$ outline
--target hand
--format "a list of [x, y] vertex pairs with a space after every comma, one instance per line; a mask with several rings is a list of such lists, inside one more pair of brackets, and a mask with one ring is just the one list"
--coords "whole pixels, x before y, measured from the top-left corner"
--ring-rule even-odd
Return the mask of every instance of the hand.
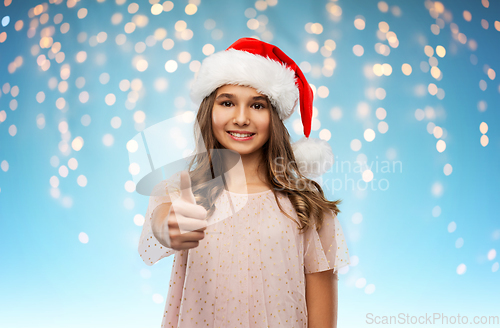
[[166, 222], [168, 229], [168, 233], [170, 240], [170, 247], [176, 250], [189, 249], [197, 247], [199, 243], [205, 236], [205, 231], [207, 227], [207, 212], [204, 207], [197, 205], [192, 190], [190, 177], [187, 171], [181, 172], [180, 183], [181, 190], [180, 197], [171, 204]]

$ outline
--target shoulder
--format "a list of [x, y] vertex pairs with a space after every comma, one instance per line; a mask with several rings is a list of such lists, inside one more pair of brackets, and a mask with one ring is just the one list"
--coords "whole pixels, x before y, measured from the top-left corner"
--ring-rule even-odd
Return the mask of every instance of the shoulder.
[[[291, 201], [289, 196], [288, 193], [281, 191], [276, 191], [276, 200], [277, 200], [276, 204], [280, 206], [284, 210], [282, 211], [288, 215], [290, 215], [295, 221], [297, 218], [297, 213], [295, 209], [295, 207]], [[269, 193], [269, 196], [273, 198], [274, 199], [273, 193]]]
[[[289, 197], [288, 193], [285, 192], [281, 190], [275, 190], [276, 198], [277, 196], [278, 200], [283, 203], [290, 204], [291, 206], [291, 201]], [[271, 194], [272, 196], [272, 193]]]

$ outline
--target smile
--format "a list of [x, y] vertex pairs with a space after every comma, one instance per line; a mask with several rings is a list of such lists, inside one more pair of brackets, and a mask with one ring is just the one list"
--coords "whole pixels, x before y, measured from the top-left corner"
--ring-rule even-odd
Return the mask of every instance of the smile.
[[253, 138], [255, 135], [255, 133], [250, 133], [246, 134], [231, 132], [227, 131], [228, 135], [233, 139], [237, 141], [245, 141], [253, 139]]

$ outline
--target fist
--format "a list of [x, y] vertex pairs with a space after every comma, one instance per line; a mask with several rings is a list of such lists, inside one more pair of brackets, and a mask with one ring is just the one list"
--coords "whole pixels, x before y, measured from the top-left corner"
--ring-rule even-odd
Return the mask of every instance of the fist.
[[188, 171], [182, 171], [180, 178], [180, 186], [181, 190], [180, 197], [171, 204], [165, 224], [167, 224], [168, 235], [170, 240], [170, 248], [177, 250], [189, 249], [197, 247], [199, 243], [205, 236], [205, 231], [207, 227], [207, 212], [204, 207], [197, 205], [192, 190], [190, 177]]

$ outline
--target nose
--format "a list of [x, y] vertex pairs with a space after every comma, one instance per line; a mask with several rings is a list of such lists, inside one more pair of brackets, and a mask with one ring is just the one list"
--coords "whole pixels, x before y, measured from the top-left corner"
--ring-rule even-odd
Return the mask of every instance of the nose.
[[233, 121], [233, 123], [241, 126], [244, 125], [248, 125], [250, 121], [249, 114], [248, 110], [244, 104], [240, 104], [239, 106], [235, 106], [234, 116]]

